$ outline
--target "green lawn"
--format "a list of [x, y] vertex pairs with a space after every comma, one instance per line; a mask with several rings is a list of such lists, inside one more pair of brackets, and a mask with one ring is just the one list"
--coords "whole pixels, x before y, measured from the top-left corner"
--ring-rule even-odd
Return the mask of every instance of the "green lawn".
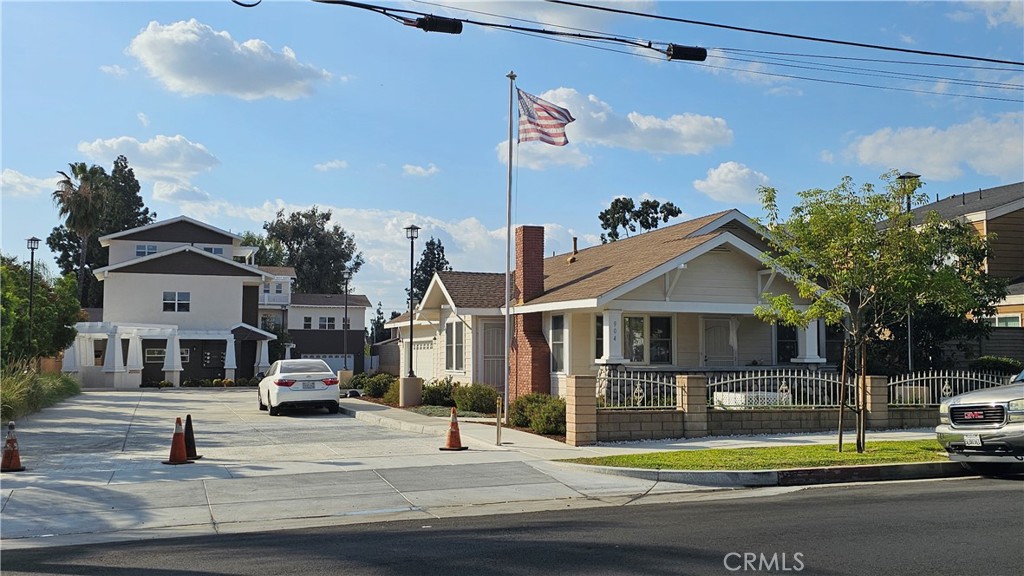
[[948, 461], [946, 453], [936, 440], [898, 441], [880, 441], [872, 442], [869, 437], [866, 452], [858, 454], [853, 444], [844, 444], [844, 452], [838, 453], [836, 444], [754, 448], [681, 450], [643, 454], [573, 459], [566, 462], [607, 466], [653, 469], [698, 470], [765, 470], [825, 466]]

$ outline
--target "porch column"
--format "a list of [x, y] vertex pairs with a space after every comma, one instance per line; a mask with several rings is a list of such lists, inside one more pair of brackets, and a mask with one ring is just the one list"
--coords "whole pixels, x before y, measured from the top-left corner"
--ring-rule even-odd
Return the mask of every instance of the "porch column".
[[796, 363], [824, 363], [825, 359], [820, 357], [818, 353], [818, 320], [810, 321], [807, 328], [797, 328], [798, 357], [791, 359]]
[[257, 372], [265, 372], [270, 368], [269, 355], [269, 340], [262, 340], [257, 343], [259, 348], [258, 353]]
[[77, 336], [76, 339], [64, 352], [62, 360], [62, 366], [61, 371], [64, 373], [76, 373], [80, 371], [77, 350], [79, 345]]
[[120, 336], [116, 330], [108, 333], [106, 352], [102, 371], [105, 373], [111, 373], [124, 372], [125, 370], [121, 348], [121, 341]]
[[143, 369], [143, 365], [141, 337], [137, 333], [133, 333], [129, 339], [128, 356], [126, 366], [129, 372], [138, 372]]
[[226, 347], [224, 364], [225, 374], [225, 378], [233, 380], [235, 379], [235, 371], [237, 368], [235, 346], [235, 340], [233, 336], [225, 337]]
[[176, 333], [167, 336], [165, 348], [165, 358], [163, 368], [166, 380], [171, 382], [177, 388], [180, 384], [180, 374], [183, 369], [181, 361], [180, 350], [180, 340]]
[[624, 362], [622, 354], [622, 333], [623, 327], [621, 310], [605, 310], [603, 313], [603, 362], [610, 364], [614, 363], [616, 364]]

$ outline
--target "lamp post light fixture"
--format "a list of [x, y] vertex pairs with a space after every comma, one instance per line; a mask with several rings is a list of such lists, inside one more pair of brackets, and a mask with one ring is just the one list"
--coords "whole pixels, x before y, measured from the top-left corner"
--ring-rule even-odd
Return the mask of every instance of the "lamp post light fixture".
[[409, 300], [409, 340], [408, 349], [408, 378], [415, 378], [413, 366], [413, 311], [414, 305], [413, 284], [414, 280], [415, 240], [417, 239], [420, 228], [414, 225], [410, 225], [404, 228], [407, 237], [410, 241], [410, 277]]
[[342, 325], [343, 325], [343, 370], [348, 372], [349, 368], [347, 362], [348, 358], [347, 349], [347, 345], [349, 326], [348, 308], [349, 290], [349, 285], [352, 275], [351, 271], [346, 269], [342, 271], [341, 275], [344, 282], [344, 313]]
[[[913, 226], [913, 221], [909, 215], [911, 212], [911, 201], [914, 188], [907, 189], [908, 186], [913, 186], [915, 181], [920, 178], [920, 175], [908, 171], [901, 174], [896, 178], [901, 182], [903, 190], [906, 194], [906, 207], [908, 218], [908, 225]], [[908, 373], [913, 373], [913, 358], [911, 332], [911, 307], [912, 303], [908, 300], [907, 313], [907, 328], [908, 332], [907, 337], [907, 347]]]
[[33, 311], [34, 305], [34, 253], [39, 247], [40, 239], [34, 236], [27, 239], [27, 247], [30, 251], [30, 271], [29, 294], [29, 311], [28, 315], [29, 323], [29, 342], [33, 354], [35, 350], [33, 337], [34, 333]]

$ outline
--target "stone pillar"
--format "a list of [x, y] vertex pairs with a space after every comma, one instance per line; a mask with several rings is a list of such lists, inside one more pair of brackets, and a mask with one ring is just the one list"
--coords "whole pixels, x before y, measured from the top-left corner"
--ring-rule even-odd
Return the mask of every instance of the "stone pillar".
[[270, 368], [269, 355], [269, 340], [262, 340], [258, 342], [258, 355], [256, 371], [265, 373]]
[[233, 336], [228, 336], [225, 340], [226, 344], [224, 364], [225, 374], [225, 378], [233, 380], [235, 379], [235, 372], [237, 368], [236, 352], [235, 347], [235, 340]]
[[121, 348], [121, 340], [119, 334], [115, 331], [108, 334], [105, 358], [102, 371], [105, 373], [111, 373], [124, 372], [125, 370]]
[[610, 364], [619, 364], [623, 362], [622, 351], [622, 310], [605, 310], [603, 318], [603, 357], [602, 362]]
[[77, 373], [80, 371], [80, 367], [77, 353], [79, 345], [76, 339], [64, 352], [62, 360], [62, 367], [61, 371], [64, 373]]
[[566, 381], [566, 443], [573, 446], [581, 446], [594, 444], [598, 441], [597, 418], [596, 385], [596, 376], [567, 376]]
[[129, 372], [140, 372], [143, 370], [142, 343], [142, 338], [137, 333], [133, 333], [129, 338], [128, 356], [126, 365]]
[[163, 368], [166, 380], [170, 382], [177, 388], [180, 384], [180, 375], [183, 369], [180, 352], [180, 340], [176, 333], [167, 337], [165, 348], [165, 358]]
[[867, 420], [867, 427], [876, 430], [883, 430], [888, 429], [889, 425], [888, 408], [889, 403], [888, 392], [888, 378], [885, 376], [867, 376], [866, 398]]
[[416, 377], [402, 377], [399, 382], [400, 386], [399, 391], [399, 407], [415, 406], [420, 405], [422, 398], [422, 391], [423, 379]]
[[697, 437], [703, 437], [708, 435], [708, 412], [707, 389], [707, 378], [703, 375], [689, 375], [685, 374], [676, 376], [677, 405], [675, 409], [684, 411], [684, 436], [688, 438]]
[[796, 363], [824, 363], [825, 359], [820, 356], [818, 350], [819, 338], [818, 336], [819, 320], [812, 320], [805, 329], [797, 328], [798, 357], [791, 359]]

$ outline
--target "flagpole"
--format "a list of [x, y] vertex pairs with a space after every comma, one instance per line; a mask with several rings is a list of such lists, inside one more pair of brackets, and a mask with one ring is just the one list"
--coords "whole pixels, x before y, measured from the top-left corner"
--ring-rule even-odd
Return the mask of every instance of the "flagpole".
[[506, 259], [505, 276], [505, 336], [504, 355], [505, 375], [504, 398], [503, 408], [504, 412], [503, 416], [506, 426], [508, 422], [510, 377], [510, 357], [511, 335], [510, 310], [511, 306], [511, 225], [512, 201], [513, 121], [513, 95], [516, 76], [513, 70], [506, 74], [510, 81], [509, 94], [508, 154], [508, 166], [506, 208], [506, 238], [505, 255]]

